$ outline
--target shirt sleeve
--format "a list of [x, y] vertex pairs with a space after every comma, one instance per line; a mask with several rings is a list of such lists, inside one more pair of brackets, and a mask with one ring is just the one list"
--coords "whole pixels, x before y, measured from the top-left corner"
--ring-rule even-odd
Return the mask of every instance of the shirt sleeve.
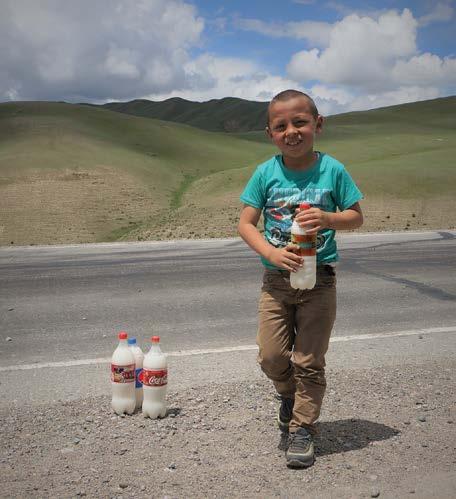
[[335, 199], [337, 207], [342, 211], [345, 210], [363, 198], [363, 195], [353, 180], [350, 175], [344, 167], [343, 167], [337, 171], [336, 180], [336, 186]]
[[259, 168], [257, 168], [245, 187], [239, 199], [244, 203], [255, 208], [260, 209], [264, 207], [266, 200], [263, 177]]

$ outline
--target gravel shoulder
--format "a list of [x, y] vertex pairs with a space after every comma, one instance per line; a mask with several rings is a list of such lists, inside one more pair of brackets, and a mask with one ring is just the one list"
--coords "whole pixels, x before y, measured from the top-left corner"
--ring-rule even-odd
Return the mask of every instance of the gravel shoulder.
[[111, 414], [109, 396], [103, 395], [91, 396], [76, 400], [54, 402], [47, 405], [10, 405], [0, 410], [2, 420], [0, 470], [3, 497], [242, 497], [378, 497], [456, 497], [456, 477], [455, 426], [456, 422], [455, 379], [456, 361], [449, 356], [424, 363], [409, 363], [353, 369], [336, 367], [328, 370], [328, 389], [319, 429], [316, 464], [308, 470], [290, 470], [286, 468], [282, 451], [278, 449], [280, 435], [274, 423], [278, 403], [269, 382], [252, 363], [251, 368], [255, 372], [250, 381], [240, 380], [233, 372], [233, 378], [173, 388], [168, 394], [169, 414], [164, 420], [145, 420], [140, 413], [124, 418]]

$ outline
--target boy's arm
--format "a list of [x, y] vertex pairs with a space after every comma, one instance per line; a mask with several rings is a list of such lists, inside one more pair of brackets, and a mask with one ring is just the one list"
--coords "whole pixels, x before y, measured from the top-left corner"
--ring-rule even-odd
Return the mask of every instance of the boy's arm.
[[298, 248], [294, 245], [290, 245], [284, 248], [276, 248], [266, 241], [257, 228], [257, 225], [261, 215], [261, 210], [245, 204], [242, 210], [238, 226], [238, 231], [243, 240], [255, 251], [274, 265], [289, 271], [296, 272], [302, 265], [302, 259], [293, 252]]
[[[320, 230], [326, 228], [337, 230], [347, 230], [359, 228], [363, 223], [363, 216], [361, 208], [358, 202], [357, 202], [345, 210], [336, 213], [323, 211], [318, 208], [311, 208], [307, 210], [298, 210], [298, 214], [296, 215], [296, 219], [301, 226], [305, 227], [308, 234], [312, 234], [316, 233]], [[312, 228], [307, 227], [312, 226]]]

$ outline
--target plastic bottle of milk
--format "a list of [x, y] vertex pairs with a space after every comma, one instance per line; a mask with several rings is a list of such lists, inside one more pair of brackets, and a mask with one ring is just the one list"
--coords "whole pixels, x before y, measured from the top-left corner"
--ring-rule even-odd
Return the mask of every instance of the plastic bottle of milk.
[[126, 332], [120, 332], [118, 336], [119, 340], [119, 344], [113, 354], [111, 364], [112, 403], [112, 407], [115, 413], [119, 415], [124, 413], [133, 414], [136, 402], [135, 397], [135, 363], [134, 356], [128, 345], [127, 340], [128, 336]]
[[143, 364], [144, 355], [141, 349], [137, 344], [136, 338], [128, 338], [128, 345], [134, 356], [135, 362], [135, 393], [136, 403], [135, 410], [141, 408], [143, 399], [143, 391], [142, 384], [140, 380], [140, 374], [142, 370]]
[[166, 399], [165, 401], [167, 386], [167, 360], [165, 355], [162, 351], [159, 344], [160, 338], [156, 336], [151, 337], [152, 344], [150, 350], [144, 357], [143, 368], [141, 375], [141, 381], [143, 384], [143, 398], [142, 411], [145, 417], [149, 417], [153, 419], [166, 416]]
[[[290, 285], [296, 289], [311, 289], [315, 286], [316, 280], [316, 234], [308, 235], [305, 228], [301, 227], [294, 219], [291, 229], [291, 241], [300, 247], [299, 253], [303, 260], [303, 266], [296, 272], [290, 272]], [[303, 210], [309, 209], [311, 205], [307, 203], [300, 203], [300, 209]]]

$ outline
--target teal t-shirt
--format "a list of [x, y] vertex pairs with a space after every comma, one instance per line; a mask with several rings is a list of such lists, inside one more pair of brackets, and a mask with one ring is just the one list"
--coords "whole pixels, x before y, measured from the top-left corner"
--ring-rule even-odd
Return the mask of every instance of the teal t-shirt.
[[[264, 218], [265, 234], [266, 240], [275, 247], [285, 247], [291, 240], [291, 227], [296, 208], [303, 202], [307, 202], [313, 206], [327, 212], [343, 211], [362, 199], [362, 194], [346, 170], [344, 165], [326, 153], [318, 153], [318, 160], [310, 169], [303, 171], [290, 170], [285, 166], [281, 155], [277, 155], [257, 167], [240, 197], [241, 201], [246, 204], [262, 210]], [[331, 229], [322, 229], [317, 236], [317, 264], [330, 263], [338, 260], [337, 245], [335, 239], [335, 231]], [[271, 263], [262, 257], [262, 262], [267, 268], [276, 269]]]

